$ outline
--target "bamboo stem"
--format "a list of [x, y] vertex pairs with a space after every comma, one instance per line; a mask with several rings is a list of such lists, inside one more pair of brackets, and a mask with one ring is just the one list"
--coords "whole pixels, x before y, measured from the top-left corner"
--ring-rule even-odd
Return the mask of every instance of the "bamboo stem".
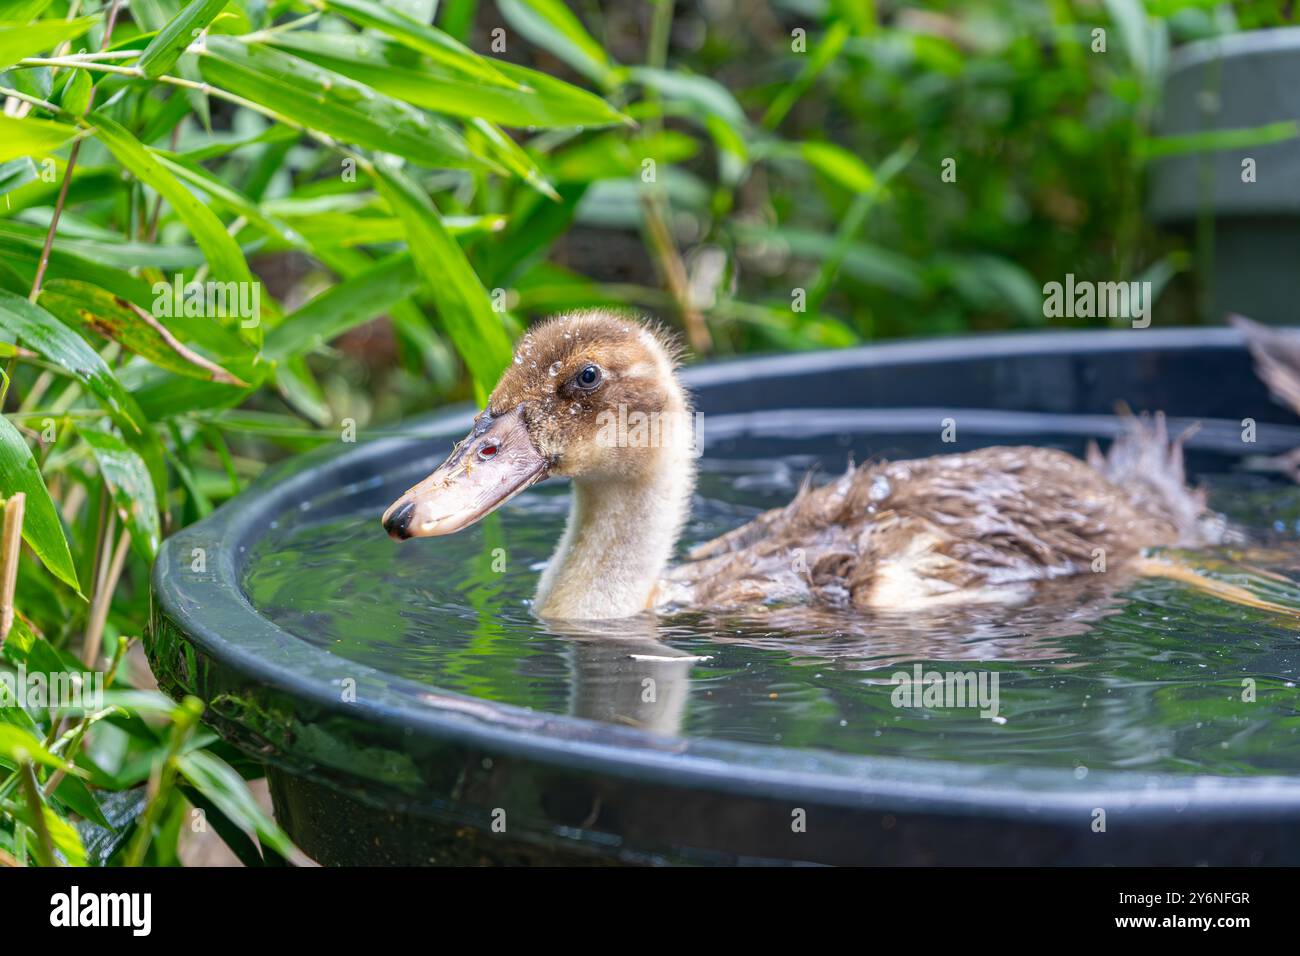
[[25, 493], [16, 493], [4, 503], [3, 529], [0, 533], [0, 647], [4, 644], [13, 626], [15, 615], [14, 602], [18, 564], [20, 557], [25, 500]]
[[90, 620], [87, 628], [83, 650], [83, 661], [87, 667], [95, 668], [102, 641], [102, 637], [113, 594], [122, 571], [131, 536], [127, 529], [123, 527], [109, 566], [104, 572], [98, 592], [95, 596]]
[[24, 761], [20, 768], [20, 779], [28, 804], [29, 809], [33, 816], [34, 829], [40, 842], [42, 862], [48, 866], [57, 866], [59, 861], [54, 852], [53, 841], [44, 814], [44, 802], [40, 793], [33, 765], [30, 761]]

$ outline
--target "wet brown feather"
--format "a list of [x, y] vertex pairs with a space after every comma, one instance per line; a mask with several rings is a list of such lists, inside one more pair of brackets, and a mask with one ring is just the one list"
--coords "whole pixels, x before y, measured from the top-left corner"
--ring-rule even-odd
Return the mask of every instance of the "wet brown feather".
[[864, 608], [949, 599], [967, 602], [1008, 600], [1035, 583], [1121, 565], [1147, 548], [1168, 545], [1199, 546], [1218, 538], [1218, 527], [1205, 510], [1205, 494], [1185, 488], [1180, 442], [1168, 442], [1161, 417], [1153, 423], [1131, 419], [1128, 434], [1115, 442], [1108, 458], [1094, 452], [1091, 464], [1056, 450], [1031, 447], [999, 447], [916, 460], [866, 464], [821, 487], [803, 489], [792, 502], [690, 552], [691, 563], [674, 568], [668, 578], [697, 605], [722, 607], [771, 602], [808, 601]]

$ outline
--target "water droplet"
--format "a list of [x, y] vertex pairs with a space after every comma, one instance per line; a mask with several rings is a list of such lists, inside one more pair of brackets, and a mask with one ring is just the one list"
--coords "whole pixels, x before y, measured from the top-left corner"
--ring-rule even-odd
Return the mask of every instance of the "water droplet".
[[549, 375], [552, 377], [556, 377], [559, 372], [561, 367], [561, 363], [557, 361], [552, 364], [549, 369]]

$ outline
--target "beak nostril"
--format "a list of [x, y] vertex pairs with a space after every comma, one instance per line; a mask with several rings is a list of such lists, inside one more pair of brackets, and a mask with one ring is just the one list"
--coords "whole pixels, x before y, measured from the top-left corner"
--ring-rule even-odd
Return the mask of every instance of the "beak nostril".
[[415, 501], [409, 501], [394, 510], [385, 518], [383, 525], [388, 534], [396, 540], [403, 540], [410, 537], [409, 529], [415, 508]]

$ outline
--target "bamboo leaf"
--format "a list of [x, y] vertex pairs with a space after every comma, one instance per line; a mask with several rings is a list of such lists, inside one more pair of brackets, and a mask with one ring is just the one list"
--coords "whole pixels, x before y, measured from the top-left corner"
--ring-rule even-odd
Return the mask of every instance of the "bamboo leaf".
[[193, 41], [197, 33], [207, 27], [226, 5], [227, 0], [194, 0], [160, 30], [145, 50], [137, 64], [147, 77], [153, 78], [167, 73]]
[[305, 304], [287, 317], [268, 334], [265, 346], [267, 356], [277, 361], [283, 361], [312, 349], [377, 316], [417, 291], [418, 283], [414, 265], [409, 254], [397, 254], [377, 264], [372, 268], [333, 287]]
[[119, 516], [130, 531], [132, 545], [147, 562], [152, 562], [157, 553], [160, 537], [158, 508], [150, 473], [143, 459], [117, 436], [95, 428], [77, 426], [77, 432], [90, 448], [98, 464], [101, 475], [110, 488]]
[[565, 127], [600, 127], [633, 122], [596, 95], [545, 74], [502, 61], [496, 67], [518, 85], [514, 88], [484, 85], [424, 64], [388, 39], [368, 35], [350, 36], [317, 32], [295, 31], [272, 35], [267, 42], [408, 103], [446, 115], [482, 119], [510, 127], [560, 128]]
[[1205, 152], [1247, 148], [1288, 141], [1300, 135], [1300, 124], [1293, 120], [1287, 120], [1251, 127], [1214, 129], [1185, 134], [1145, 137], [1139, 142], [1139, 152], [1143, 159], [1147, 160]]
[[[39, 809], [49, 832], [54, 847], [69, 865], [79, 867], [86, 865], [85, 850], [79, 835], [74, 827], [46, 805], [42, 805]], [[36, 820], [31, 809], [26, 803], [14, 804], [9, 807], [15, 817], [29, 828], [35, 826]], [[78, 768], [72, 767], [69, 772], [82, 773]]]
[[242, 252], [216, 215], [186, 188], [145, 149], [127, 130], [100, 110], [90, 114], [90, 120], [98, 130], [99, 139], [130, 172], [164, 198], [185, 224], [204, 253], [213, 275], [222, 279], [249, 283], [253, 281]]
[[143, 417], [131, 396], [125, 391], [101, 358], [83, 338], [46, 311], [9, 291], [0, 290], [0, 326], [13, 334], [27, 347], [37, 352], [79, 381], [104, 403], [106, 407], [126, 429], [139, 433], [145, 424]]
[[74, 126], [27, 117], [19, 118], [0, 114], [0, 163], [24, 157], [39, 157], [50, 154], [62, 146], [79, 132]]
[[395, 170], [389, 170], [377, 180], [380, 191], [406, 226], [409, 248], [427, 291], [435, 302], [444, 327], [468, 367], [480, 396], [484, 399], [511, 357], [511, 342], [499, 318], [490, 305], [489, 297], [462, 250], [444, 227], [438, 212], [429, 198]]
[[89, 108], [93, 86], [93, 81], [89, 72], [83, 69], [74, 69], [63, 89], [60, 99], [60, 105], [69, 112], [78, 116], [84, 115]]
[[[202, 250], [192, 246], [159, 245], [126, 241], [112, 233], [79, 235], [69, 232], [55, 238], [54, 249], [91, 260], [102, 266], [111, 266], [124, 270], [146, 266], [166, 270], [193, 269], [204, 262]], [[27, 255], [32, 256], [42, 248], [47, 228], [13, 220], [0, 220], [0, 242], [21, 243], [28, 247]]]
[[221, 37], [210, 37], [200, 66], [205, 79], [238, 95], [257, 102], [305, 126], [352, 144], [396, 154], [424, 166], [470, 168], [492, 165], [472, 155], [461, 136], [450, 126], [352, 79], [272, 48]]
[[287, 859], [297, 854], [292, 841], [260, 807], [252, 796], [240, 775], [227, 763], [208, 751], [197, 750], [180, 755], [177, 759], [177, 767], [182, 776], [205, 797], [210, 800], [231, 820], [251, 835], [255, 833], [260, 841]]
[[667, 99], [681, 103], [695, 112], [716, 116], [738, 130], [743, 130], [748, 122], [745, 113], [730, 90], [714, 79], [700, 75], [647, 67], [632, 67], [627, 72], [630, 78], [654, 90]]
[[874, 193], [878, 187], [876, 177], [864, 162], [848, 150], [829, 142], [808, 141], [799, 144], [799, 151], [805, 162], [849, 191], [855, 193]]
[[75, 567], [61, 522], [42, 477], [38, 465], [22, 435], [6, 417], [0, 416], [0, 492], [5, 498], [20, 492], [26, 495], [23, 538], [49, 571], [80, 594]]
[[76, 773], [81, 772], [47, 749], [40, 740], [29, 732], [11, 723], [0, 723], [0, 757], [16, 764], [29, 761], [35, 764]]
[[518, 85], [500, 72], [494, 64], [439, 29], [413, 19], [402, 12], [365, 0], [324, 0], [325, 8], [344, 15], [359, 25], [377, 30], [391, 37], [402, 45], [422, 53], [436, 63], [489, 84], [512, 88]]
[[34, 163], [28, 155], [23, 157], [0, 164], [0, 194], [6, 195], [19, 188], [37, 179], [39, 174]]
[[589, 34], [575, 15], [559, 0], [497, 0], [497, 7], [509, 25], [531, 42], [555, 55], [586, 76], [604, 85], [610, 85], [612, 64], [601, 45]]
[[109, 827], [110, 825], [94, 795], [82, 780], [74, 776], [65, 776], [56, 788], [53, 795], [56, 800], [81, 817], [103, 827]]
[[520, 178], [531, 187], [554, 201], [559, 201], [559, 195], [533, 160], [525, 150], [499, 128], [488, 122], [479, 118], [470, 119], [471, 127], [480, 134], [487, 145], [487, 151], [492, 155], [506, 168]]
[[41, 306], [66, 322], [83, 325], [164, 369], [183, 375], [248, 388], [247, 383], [193, 351], [174, 337], [168, 329], [144, 309], [96, 286], [75, 280], [60, 279], [48, 281], [42, 290], [39, 301]]
[[0, 0], [0, 20], [27, 23], [41, 14], [50, 4], [53, 0]]
[[21, 22], [0, 22], [0, 69], [6, 69], [25, 57], [32, 56], [51, 49], [64, 41], [73, 39], [84, 33], [91, 26], [101, 19], [97, 16], [68, 20], [44, 20], [33, 23]]
[[259, 205], [229, 186], [194, 162], [164, 156], [159, 151], [150, 149], [150, 153], [167, 169], [178, 178], [201, 190], [222, 207], [237, 215], [243, 216], [249, 221], [269, 234], [290, 245], [301, 245], [303, 238], [285, 224], [266, 214]]

